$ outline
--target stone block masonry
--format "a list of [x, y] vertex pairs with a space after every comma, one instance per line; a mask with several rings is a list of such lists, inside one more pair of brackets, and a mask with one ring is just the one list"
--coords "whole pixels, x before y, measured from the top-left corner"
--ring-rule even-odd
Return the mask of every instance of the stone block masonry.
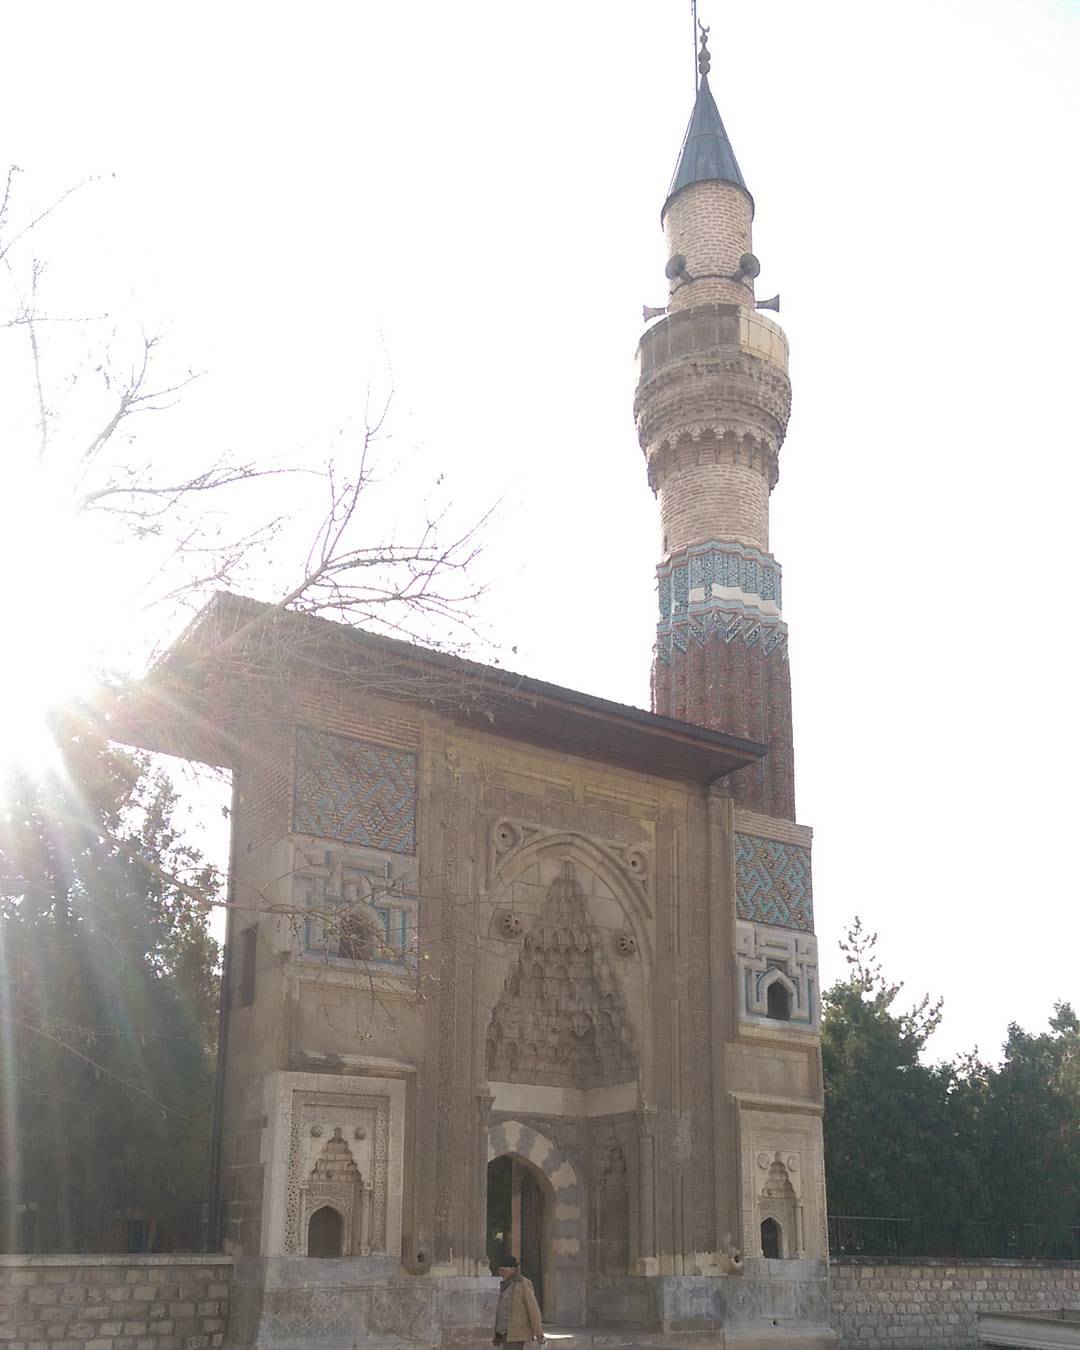
[[230, 1256], [128, 1256], [80, 1255], [76, 1256], [0, 1256], [0, 1350], [215, 1350], [224, 1343], [228, 1322], [233, 1262]]
[[977, 1347], [977, 1318], [980, 1313], [1080, 1308], [1080, 1262], [922, 1260], [881, 1262], [867, 1259], [833, 1258], [830, 1263], [832, 1325], [839, 1335], [840, 1350], [965, 1350]]

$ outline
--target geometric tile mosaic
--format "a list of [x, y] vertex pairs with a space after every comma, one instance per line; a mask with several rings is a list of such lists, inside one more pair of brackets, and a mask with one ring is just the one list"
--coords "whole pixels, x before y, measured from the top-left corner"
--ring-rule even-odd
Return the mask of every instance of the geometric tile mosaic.
[[736, 898], [738, 917], [744, 920], [775, 925], [813, 933], [813, 922], [810, 849], [805, 846], [783, 843], [737, 832], [735, 838]]
[[[693, 547], [657, 569], [660, 611], [662, 622], [701, 605], [708, 606], [713, 598], [711, 592], [714, 585], [729, 590], [741, 591], [748, 598], [772, 603], [779, 610], [781, 603], [781, 568], [772, 556], [746, 546], [723, 545], [711, 542]], [[691, 592], [705, 590], [707, 598], [691, 600]]]
[[779, 615], [781, 600], [781, 568], [772, 556], [746, 546], [711, 542], [688, 549], [656, 569], [660, 616], [657, 632], [657, 655], [662, 662], [669, 664], [675, 652], [686, 652], [692, 644], [704, 646], [714, 638], [728, 644], [737, 641], [758, 649], [764, 658], [779, 650], [781, 659], [786, 656], [787, 629]]
[[659, 659], [666, 664], [670, 663], [675, 652], [686, 652], [691, 644], [703, 647], [714, 638], [728, 645], [737, 641], [751, 648], [757, 648], [765, 658], [779, 651], [781, 660], [787, 657], [787, 626], [780, 618], [763, 617], [758, 610], [740, 606], [729, 600], [714, 599], [707, 605], [694, 606], [692, 612], [677, 618], [662, 619], [657, 628], [656, 652]]
[[413, 753], [305, 728], [298, 728], [294, 804], [294, 831], [404, 854], [416, 853], [417, 756]]

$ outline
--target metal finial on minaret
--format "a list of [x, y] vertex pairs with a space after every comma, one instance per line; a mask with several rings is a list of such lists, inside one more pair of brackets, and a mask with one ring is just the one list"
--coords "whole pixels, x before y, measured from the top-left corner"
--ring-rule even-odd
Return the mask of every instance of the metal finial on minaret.
[[708, 36], [710, 29], [699, 21], [698, 26], [700, 33], [700, 49], [697, 60], [698, 73], [703, 77], [708, 74], [711, 66], [711, 59], [707, 44]]

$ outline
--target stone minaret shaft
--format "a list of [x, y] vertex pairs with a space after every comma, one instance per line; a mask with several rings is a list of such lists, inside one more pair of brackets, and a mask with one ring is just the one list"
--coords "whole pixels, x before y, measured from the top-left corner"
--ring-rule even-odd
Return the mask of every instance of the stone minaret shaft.
[[769, 552], [768, 509], [790, 407], [786, 338], [778, 326], [755, 312], [753, 282], [758, 266], [750, 251], [753, 206], [708, 85], [708, 53], [702, 43], [701, 84], [662, 219], [669, 247], [667, 316], [646, 331], [639, 346], [640, 372], [634, 412], [652, 489], [660, 501], [663, 555], [658, 570], [660, 613], [653, 672], [653, 711], [768, 744], [767, 758], [732, 779], [737, 800], [746, 808], [794, 819], [793, 762], [787, 632], [781, 617], [780, 567]]

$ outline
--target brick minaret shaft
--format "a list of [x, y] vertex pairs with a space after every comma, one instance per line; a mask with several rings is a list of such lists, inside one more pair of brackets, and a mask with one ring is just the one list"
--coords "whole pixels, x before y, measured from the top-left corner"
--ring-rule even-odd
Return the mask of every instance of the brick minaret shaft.
[[786, 338], [779, 327], [755, 311], [753, 281], [758, 269], [750, 249], [753, 206], [708, 85], [709, 56], [703, 38], [697, 99], [662, 217], [669, 248], [667, 316], [646, 331], [639, 346], [640, 373], [634, 412], [652, 489], [660, 501], [663, 555], [658, 570], [660, 613], [653, 669], [653, 711], [768, 744], [766, 759], [732, 779], [737, 802], [765, 814], [794, 819], [793, 757], [787, 631], [781, 617], [780, 567], [769, 552], [769, 504], [790, 407]]

